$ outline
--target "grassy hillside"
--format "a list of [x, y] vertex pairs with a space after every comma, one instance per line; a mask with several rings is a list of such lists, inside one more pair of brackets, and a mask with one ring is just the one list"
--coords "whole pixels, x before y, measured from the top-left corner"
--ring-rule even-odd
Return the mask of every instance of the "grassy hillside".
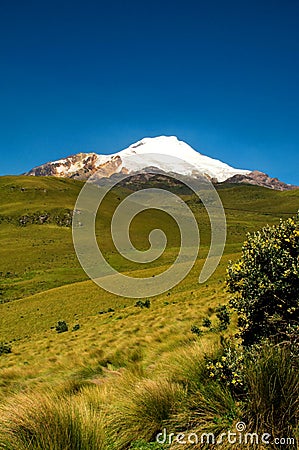
[[[184, 196], [198, 220], [202, 244], [198, 260], [189, 275], [178, 285], [168, 292], [152, 299], [150, 308], [140, 308], [134, 299], [117, 297], [103, 290], [90, 281], [78, 263], [72, 244], [71, 227], [60, 219], [72, 211], [82, 183], [67, 179], [24, 177], [0, 177], [0, 282], [0, 340], [12, 344], [12, 353], [0, 355], [0, 400], [27, 390], [64, 386], [68, 383], [91, 382], [97, 384], [103, 379], [114, 379], [124, 368], [145, 371], [149, 374], [163, 373], [169, 362], [187, 346], [193, 345], [196, 338], [190, 331], [192, 325], [201, 325], [203, 318], [208, 317], [215, 323], [215, 311], [218, 305], [228, 302], [224, 282], [228, 260], [237, 258], [247, 233], [258, 229], [266, 224], [277, 224], [280, 218], [294, 215], [299, 207], [299, 191], [279, 192], [252, 186], [222, 185], [218, 190], [226, 212], [228, 227], [227, 245], [221, 263], [212, 277], [203, 285], [198, 285], [198, 275], [208, 249], [210, 236], [208, 219], [202, 205], [191, 196]], [[113, 191], [106, 200], [97, 220], [97, 235], [105, 256], [114, 267], [133, 276], [151, 276], [163, 271], [176, 256], [179, 243], [177, 227], [165, 213], [141, 213], [134, 221], [132, 227], [132, 240], [138, 249], [148, 249], [148, 233], [155, 228], [163, 228], [167, 235], [169, 244], [164, 255], [155, 262], [145, 267], [119, 257], [112, 241], [109, 230], [110, 219], [115, 208], [129, 191], [123, 188]], [[218, 335], [211, 333], [204, 338], [205, 349], [211, 348], [218, 342]], [[48, 216], [46, 223], [21, 223], [19, 219], [25, 216], [38, 218]], [[59, 320], [65, 320], [69, 327], [69, 332], [58, 334], [54, 327]], [[79, 329], [71, 331], [76, 324], [80, 325]]]
[[[53, 288], [74, 282], [83, 281], [87, 279], [78, 262], [73, 249], [70, 226], [59, 223], [59, 218], [71, 212], [83, 183], [67, 179], [26, 177], [0, 177], [0, 228], [1, 248], [0, 269], [2, 290], [0, 301], [14, 300]], [[292, 215], [298, 208], [298, 191], [278, 192], [251, 186], [221, 186], [219, 192], [226, 211], [228, 226], [227, 252], [238, 251], [248, 231], [252, 231], [267, 223], [276, 223], [280, 217]], [[148, 248], [148, 232], [162, 224], [169, 240], [168, 252], [152, 266], [164, 265], [175, 257], [178, 241], [178, 230], [166, 214], [145, 212], [134, 221], [133, 241], [137, 248]], [[119, 257], [112, 241], [108, 227], [111, 215], [121, 199], [128, 193], [124, 190], [110, 194], [101, 211], [101, 218], [98, 222], [98, 232], [102, 249], [111, 264], [119, 270], [137, 270], [141, 267]], [[209, 245], [209, 223], [203, 207], [191, 199], [185, 196], [199, 221], [203, 251]], [[23, 225], [20, 221], [24, 216], [37, 218], [49, 215], [49, 222], [42, 225], [36, 223]]]

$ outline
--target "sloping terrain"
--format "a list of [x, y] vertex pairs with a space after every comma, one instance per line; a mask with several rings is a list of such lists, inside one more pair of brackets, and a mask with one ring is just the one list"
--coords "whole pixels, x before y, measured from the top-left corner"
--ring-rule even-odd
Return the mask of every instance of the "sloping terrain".
[[[0, 384], [2, 395], [9, 391], [17, 391], [28, 385], [35, 385], [45, 381], [57, 383], [71, 376], [93, 377], [95, 373], [100, 373], [103, 367], [124, 367], [134, 358], [139, 358], [148, 366], [155, 365], [171, 352], [194, 338], [189, 328], [208, 314], [213, 318], [216, 306], [228, 300], [224, 287], [225, 271], [229, 259], [236, 259], [247, 232], [258, 229], [267, 223], [273, 224], [278, 223], [280, 217], [289, 217], [297, 212], [299, 204], [299, 191], [280, 192], [253, 186], [222, 185], [217, 188], [225, 208], [228, 226], [228, 236], [226, 248], [222, 261], [212, 278], [203, 285], [197, 285], [198, 274], [209, 245], [209, 222], [203, 206], [190, 195], [182, 195], [198, 219], [202, 242], [198, 262], [183, 282], [164, 294], [152, 299], [150, 309], [137, 307], [134, 299], [120, 298], [104, 291], [88, 279], [78, 262], [73, 248], [70, 223], [59, 223], [56, 218], [72, 212], [78, 194], [83, 184], [72, 179], [25, 177], [0, 177], [0, 234], [1, 238], [0, 257], [1, 290], [0, 319], [0, 341], [11, 342], [13, 353], [0, 356]], [[164, 270], [175, 259], [178, 248], [178, 232], [166, 213], [142, 213], [133, 223], [132, 240], [138, 249], [148, 249], [148, 235], [151, 230], [160, 226], [167, 234], [169, 245], [164, 255], [157, 262], [145, 267], [119, 257], [109, 234], [110, 219], [115, 207], [131, 190], [123, 187], [110, 194], [103, 204], [97, 223], [97, 234], [104, 253], [111, 264], [119, 270], [134, 276], [147, 275], [151, 276]], [[66, 320], [70, 329], [77, 324], [81, 325], [77, 331], [57, 334], [54, 328], [58, 320]], [[49, 220], [39, 223], [22, 223], [19, 219], [24, 216], [35, 217], [48, 215]]]

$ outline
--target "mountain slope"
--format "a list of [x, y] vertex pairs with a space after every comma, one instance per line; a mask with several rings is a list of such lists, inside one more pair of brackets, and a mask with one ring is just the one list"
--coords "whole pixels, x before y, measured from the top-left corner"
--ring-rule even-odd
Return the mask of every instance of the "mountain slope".
[[[81, 268], [73, 248], [70, 223], [60, 219], [72, 212], [83, 183], [69, 178], [12, 176], [0, 178], [0, 239], [2, 245], [0, 249], [0, 303], [24, 297], [69, 283], [86, 280], [87, 276]], [[281, 192], [250, 185], [233, 185], [224, 183], [215, 185], [224, 206], [228, 223], [227, 252], [239, 251], [247, 233], [261, 227], [266, 223], [277, 223], [280, 217], [292, 216], [297, 212], [299, 205], [299, 190]], [[110, 226], [111, 218], [119, 202], [138, 187], [135, 176], [134, 185], [128, 183], [111, 191], [103, 203], [97, 219], [97, 232], [101, 239], [102, 250], [114, 266], [123, 271], [130, 271], [140, 269], [138, 265], [120, 257], [117, 253], [112, 239]], [[164, 264], [173, 259], [176, 247], [180, 241], [170, 220], [165, 216], [162, 223], [158, 212], [148, 211], [140, 215], [133, 224], [132, 233], [135, 229], [134, 245], [139, 249], [148, 249], [148, 237], [151, 230], [162, 227], [168, 237], [170, 248], [156, 265]], [[207, 249], [210, 241], [210, 227], [203, 205], [178, 186], [168, 185], [165, 187], [184, 197], [200, 223], [201, 245]], [[151, 177], [146, 184], [144, 178], [140, 182], [145, 187], [152, 187]], [[163, 184], [165, 178], [161, 177], [153, 182]], [[45, 216], [48, 220], [38, 220]]]

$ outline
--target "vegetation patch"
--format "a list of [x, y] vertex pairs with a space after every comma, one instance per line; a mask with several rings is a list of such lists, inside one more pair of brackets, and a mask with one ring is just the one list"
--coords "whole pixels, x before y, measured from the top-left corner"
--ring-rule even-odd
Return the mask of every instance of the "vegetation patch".
[[[280, 217], [292, 216], [298, 210], [299, 191], [277, 192], [251, 186], [222, 186], [217, 187], [227, 213], [228, 240], [220, 265], [207, 284], [198, 285], [198, 277], [209, 248], [209, 222], [202, 205], [186, 192], [181, 192], [182, 197], [188, 202], [199, 222], [202, 244], [199, 257], [189, 275], [169, 292], [148, 300], [123, 299], [104, 291], [87, 279], [77, 261], [73, 248], [70, 228], [53, 223], [21, 225], [5, 221], [0, 223], [1, 248], [0, 269], [1, 276], [0, 315], [1, 340], [9, 347], [13, 343], [13, 351], [4, 351], [0, 360], [0, 448], [16, 450], [90, 449], [107, 450], [161, 450], [165, 448], [189, 450], [196, 447], [172, 441], [171, 445], [156, 443], [156, 435], [166, 430], [175, 436], [180, 433], [214, 433], [217, 438], [228, 430], [235, 431], [237, 422], [245, 422], [247, 432], [268, 433], [273, 437], [288, 437], [295, 440], [287, 448], [295, 450], [298, 443], [298, 363], [299, 347], [297, 286], [298, 282], [298, 218], [279, 221]], [[2, 216], [18, 218], [46, 211], [72, 210], [82, 183], [71, 180], [30, 177], [0, 177], [0, 212]], [[164, 223], [169, 245], [161, 259], [148, 267], [135, 265], [119, 258], [106, 229], [113, 209], [130, 189], [129, 185], [111, 194], [97, 223], [96, 232], [104, 253], [118, 270], [135, 277], [150, 277], [166, 270], [177, 254], [176, 235], [166, 218]], [[151, 213], [144, 217], [140, 215], [134, 223], [134, 245], [140, 249], [148, 249], [148, 231], [158, 227], [161, 218]], [[240, 450], [241, 446], [223, 442], [223, 450]]]

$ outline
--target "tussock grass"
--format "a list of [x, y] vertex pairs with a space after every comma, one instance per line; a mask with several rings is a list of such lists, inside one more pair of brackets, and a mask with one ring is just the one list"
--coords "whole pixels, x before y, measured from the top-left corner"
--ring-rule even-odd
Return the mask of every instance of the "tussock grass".
[[157, 373], [161, 376], [168, 376], [173, 381], [179, 383], [184, 386], [189, 394], [198, 390], [206, 381], [206, 369], [205, 356], [213, 353], [214, 348], [216, 348], [216, 336], [212, 336], [212, 339], [206, 338], [202, 338], [198, 341], [187, 344], [181, 348], [177, 348], [176, 351], [171, 353], [166, 360], [162, 362]]
[[[201, 387], [188, 398], [188, 402], [182, 410], [171, 418], [168, 429], [173, 432], [182, 433], [180, 432], [190, 433], [194, 433], [199, 437], [205, 433], [213, 433], [216, 438], [222, 433], [232, 428], [233, 421], [237, 418], [239, 413], [237, 405], [229, 390], [222, 386], [219, 383], [210, 381], [205, 384], [201, 383]], [[172, 448], [176, 448], [189, 449], [194, 448], [194, 444], [186, 443], [185, 445], [174, 442]], [[204, 445], [199, 448], [205, 448]]]
[[297, 440], [299, 436], [298, 424], [299, 412], [299, 372], [298, 367], [290, 356], [289, 349], [283, 346], [274, 346], [269, 344], [264, 346], [258, 354], [253, 365], [251, 361], [247, 361], [245, 377], [248, 387], [248, 399], [246, 407], [246, 413], [249, 419], [251, 428], [262, 433], [267, 432], [276, 437], [290, 437], [295, 436], [297, 431]]
[[82, 395], [70, 398], [57, 396], [58, 395], [52, 392], [47, 394], [36, 393], [32, 395], [25, 394], [12, 398], [5, 406], [1, 406], [0, 433], [0, 447], [9, 450], [56, 450], [60, 449], [69, 450], [102, 450], [106, 449], [105, 437], [102, 426], [101, 417], [98, 411], [95, 411]]
[[[91, 381], [81, 380], [71, 380], [57, 386], [55, 390], [48, 389], [47, 393], [32, 392], [15, 396], [0, 407], [0, 448], [15, 450], [97, 449], [126, 450], [139, 441], [142, 448], [160, 448], [148, 443], [155, 440], [157, 434], [165, 428], [168, 433], [196, 434], [199, 438], [212, 432], [217, 440], [222, 433], [235, 432], [236, 422], [244, 421], [247, 426], [246, 431], [250, 433], [269, 433], [276, 437], [296, 437], [296, 427], [298, 423], [298, 371], [285, 348], [268, 346], [261, 348], [252, 365], [252, 356], [244, 367], [244, 378], [247, 387], [242, 397], [237, 397], [221, 382], [207, 378], [205, 371], [205, 347], [197, 342], [182, 349], [173, 365], [170, 379], [165, 378], [166, 372], [160, 371], [153, 373], [154, 379], [149, 379], [141, 364], [137, 361], [121, 371], [106, 370], [105, 377]], [[242, 448], [256, 448], [250, 444], [234, 445], [224, 438], [222, 444], [206, 444], [206, 440], [195, 448], [215, 448], [240, 450]], [[195, 449], [192, 443], [179, 444], [174, 440], [170, 449]], [[211, 356], [216, 356], [220, 349], [215, 347]], [[263, 446], [259, 444], [258, 449], [263, 450]], [[290, 450], [297, 447], [289, 445]]]
[[110, 414], [109, 427], [116, 443], [116, 448], [121, 449], [127, 448], [131, 443], [140, 439], [144, 439], [148, 441], [154, 440], [158, 432], [162, 430], [163, 426], [179, 408], [186, 396], [186, 393], [182, 386], [165, 379], [154, 380], [146, 379], [141, 379], [137, 381], [133, 378], [127, 382], [126, 389], [122, 388], [118, 393], [118, 399], [111, 409]]

